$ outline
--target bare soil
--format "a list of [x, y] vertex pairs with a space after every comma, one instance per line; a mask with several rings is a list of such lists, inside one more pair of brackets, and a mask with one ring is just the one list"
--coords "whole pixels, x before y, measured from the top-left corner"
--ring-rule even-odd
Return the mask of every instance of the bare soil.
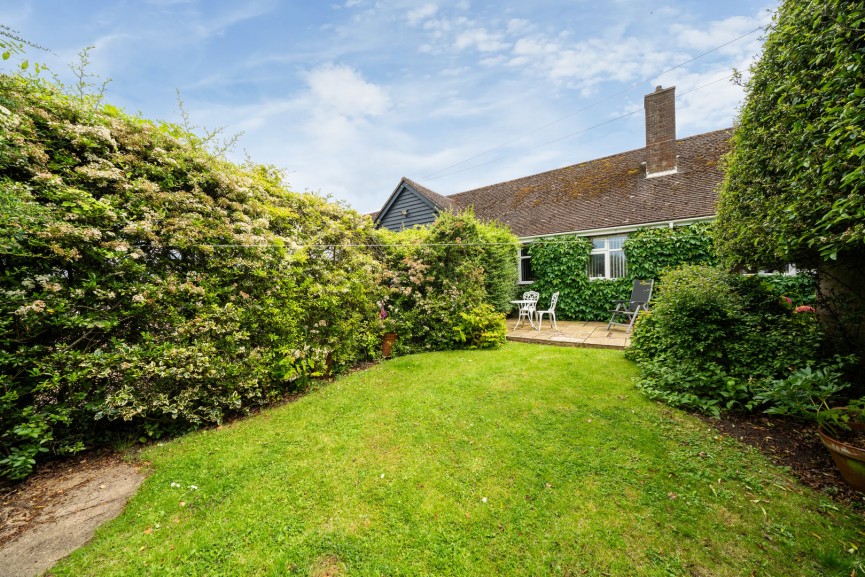
[[827, 495], [837, 502], [852, 506], [865, 516], [865, 495], [846, 484], [838, 472], [829, 453], [823, 445], [818, 435], [816, 425], [783, 417], [759, 415], [733, 415], [718, 419], [703, 417], [704, 421], [713, 426], [723, 434], [736, 438], [741, 442], [755, 447], [778, 465], [789, 467], [792, 473], [801, 483]]

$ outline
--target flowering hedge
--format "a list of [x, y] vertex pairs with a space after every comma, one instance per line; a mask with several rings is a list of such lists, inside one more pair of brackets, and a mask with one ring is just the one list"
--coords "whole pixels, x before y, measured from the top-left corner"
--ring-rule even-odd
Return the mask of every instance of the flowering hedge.
[[516, 287], [516, 257], [517, 239], [505, 228], [494, 223], [482, 223], [469, 210], [459, 214], [443, 213], [430, 227], [399, 232], [380, 231], [387, 246], [384, 257], [387, 261], [389, 274], [388, 323], [398, 334], [397, 350], [403, 352], [465, 348], [491, 348], [503, 343], [506, 337], [504, 314], [510, 310]]
[[172, 125], [155, 123], [64, 95], [47, 83], [6, 75], [0, 76], [0, 424], [0, 476], [19, 478], [28, 474], [39, 454], [75, 452], [119, 428], [129, 434], [158, 436], [167, 430], [220, 422], [226, 415], [272, 401], [310, 377], [338, 371], [376, 353], [380, 337], [376, 302], [384, 296], [382, 265], [366, 246], [378, 239], [369, 219], [313, 196], [286, 191], [278, 171], [264, 166], [238, 166], [207, 153], [192, 136]]

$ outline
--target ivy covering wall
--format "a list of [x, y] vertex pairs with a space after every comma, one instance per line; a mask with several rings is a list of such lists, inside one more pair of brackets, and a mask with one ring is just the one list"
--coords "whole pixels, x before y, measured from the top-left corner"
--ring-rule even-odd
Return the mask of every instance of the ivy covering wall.
[[633, 279], [658, 279], [662, 270], [685, 264], [700, 264], [715, 265], [717, 261], [713, 249], [709, 223], [699, 223], [694, 225], [670, 228], [641, 229], [630, 235], [623, 245], [627, 263], [627, 277], [619, 279], [588, 279], [587, 268], [593, 244], [587, 237], [565, 236], [533, 242], [530, 247], [531, 264], [536, 280], [532, 285], [525, 285], [524, 290], [535, 290], [541, 293], [541, 305], [548, 303], [553, 292], [559, 291], [560, 295], [556, 311], [558, 318], [565, 320], [607, 320], [614, 300], [629, 298]]

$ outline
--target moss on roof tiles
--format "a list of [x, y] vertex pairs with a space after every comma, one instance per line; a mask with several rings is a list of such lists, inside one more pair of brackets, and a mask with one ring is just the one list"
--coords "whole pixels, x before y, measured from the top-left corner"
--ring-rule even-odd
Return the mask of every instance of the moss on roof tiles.
[[444, 197], [417, 184], [417, 189], [435, 203], [446, 208], [462, 208], [473, 206], [476, 214], [483, 219], [504, 221], [519, 236], [533, 236], [714, 215], [718, 188], [723, 176], [719, 161], [728, 150], [732, 129], [725, 129], [677, 140], [678, 172], [670, 175], [646, 179], [643, 163], [647, 151], [642, 148], [459, 193]]

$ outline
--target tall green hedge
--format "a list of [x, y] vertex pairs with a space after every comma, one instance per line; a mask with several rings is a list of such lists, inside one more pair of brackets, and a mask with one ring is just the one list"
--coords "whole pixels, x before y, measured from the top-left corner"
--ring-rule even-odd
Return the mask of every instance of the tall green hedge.
[[341, 370], [375, 354], [379, 341], [378, 302], [384, 295], [382, 265], [367, 247], [378, 242], [369, 219], [313, 196], [286, 191], [278, 171], [263, 166], [237, 166], [209, 154], [179, 128], [130, 116], [110, 106], [94, 109], [92, 103], [66, 96], [47, 83], [0, 74], [0, 380], [0, 476], [16, 478], [27, 474], [39, 455], [75, 452], [115, 431], [156, 436], [167, 430], [219, 422], [227, 416], [273, 400], [309, 377]]
[[399, 337], [397, 350], [404, 352], [458, 348], [484, 348], [497, 346], [505, 340], [504, 313], [510, 310], [516, 282], [515, 256], [517, 245], [517, 238], [500, 224], [480, 222], [470, 210], [458, 214], [444, 213], [429, 227], [398, 232], [380, 231], [387, 244], [385, 259], [388, 264], [390, 293], [386, 303], [387, 321]]
[[852, 258], [858, 268], [865, 262], [865, 77], [863, 28], [865, 3], [845, 0], [786, 0], [781, 3], [768, 30], [761, 58], [754, 64], [734, 136], [725, 179], [719, 195], [717, 238], [719, 251], [729, 265], [767, 266], [792, 262], [814, 269], [824, 262]]
[[719, 193], [716, 243], [722, 259], [727, 265], [763, 267], [789, 263], [818, 272], [820, 283], [818, 315], [834, 353], [857, 356], [860, 362], [851, 368], [848, 376], [858, 384], [858, 394], [865, 394], [865, 32], [865, 2], [840, 0], [783, 0], [769, 25], [761, 58], [754, 63], [727, 162], [724, 182]]

